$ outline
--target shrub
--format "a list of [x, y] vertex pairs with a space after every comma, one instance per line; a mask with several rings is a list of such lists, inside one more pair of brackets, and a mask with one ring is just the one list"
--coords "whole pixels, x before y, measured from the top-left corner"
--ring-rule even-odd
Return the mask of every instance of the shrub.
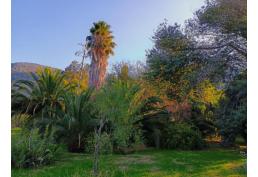
[[92, 103], [90, 99], [92, 93], [92, 89], [88, 89], [83, 91], [79, 94], [70, 93], [66, 93], [64, 97], [64, 105], [65, 111], [63, 115], [62, 114], [60, 115], [64, 118], [60, 120], [59, 137], [62, 138], [67, 145], [70, 152], [82, 152], [85, 150], [86, 138], [88, 134], [92, 131], [95, 123], [94, 124], [93, 117], [94, 119]]
[[13, 115], [11, 119], [11, 124], [12, 128], [23, 127], [28, 124], [29, 119], [30, 121], [30, 116], [25, 114], [15, 114], [17, 115]]
[[144, 93], [144, 89], [141, 88], [140, 84], [132, 81], [126, 80], [115, 79], [103, 86], [96, 96], [95, 105], [99, 113], [100, 117], [105, 123], [105, 124], [110, 123], [110, 131], [114, 145], [114, 147], [128, 147], [135, 143], [135, 139], [140, 139], [134, 136], [134, 129], [140, 129], [134, 125], [143, 117], [138, 113], [143, 105]]
[[23, 131], [12, 133], [12, 138], [11, 157], [12, 167], [22, 168], [35, 167], [43, 165], [49, 164], [55, 160], [58, 154], [58, 145], [55, 144], [53, 140], [53, 130], [50, 134], [48, 130], [48, 128], [46, 131], [44, 135], [40, 134], [38, 129], [34, 129], [33, 131], [27, 132]]
[[204, 142], [202, 138], [201, 133], [197, 130], [193, 129], [190, 125], [183, 123], [174, 123], [167, 125], [167, 126], [162, 132], [162, 147], [164, 148], [175, 149], [190, 150], [196, 149], [200, 149], [204, 147]]
[[[113, 151], [113, 146], [112, 141], [110, 135], [104, 132], [104, 133], [101, 134], [100, 141], [100, 153], [103, 154], [111, 154]], [[94, 135], [93, 135], [89, 137], [87, 142], [86, 145], [85, 149], [87, 153], [93, 153], [94, 151], [95, 144], [96, 139]]]

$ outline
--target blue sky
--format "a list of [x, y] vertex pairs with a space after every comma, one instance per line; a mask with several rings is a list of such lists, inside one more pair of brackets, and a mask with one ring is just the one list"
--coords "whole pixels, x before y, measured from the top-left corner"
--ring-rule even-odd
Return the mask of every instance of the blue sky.
[[77, 44], [82, 42], [88, 34], [93, 22], [103, 20], [110, 24], [117, 45], [114, 56], [110, 57], [109, 62], [110, 65], [119, 61], [129, 61], [133, 62], [139, 60], [145, 61], [145, 50], [150, 49], [153, 45], [151, 38], [155, 30], [160, 23], [167, 19], [170, 24], [177, 22], [181, 24], [187, 19], [192, 17], [193, 13], [203, 5], [204, 0], [110, 0], [32, 0], [12, 0], [12, 62], [30, 62], [42, 64], [63, 69], [74, 59], [80, 60], [74, 54], [81, 47]]

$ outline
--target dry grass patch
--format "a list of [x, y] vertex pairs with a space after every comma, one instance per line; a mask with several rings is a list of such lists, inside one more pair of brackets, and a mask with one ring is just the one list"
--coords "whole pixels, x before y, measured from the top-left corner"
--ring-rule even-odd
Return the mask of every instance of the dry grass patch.
[[121, 157], [117, 159], [116, 164], [119, 164], [117, 165], [122, 164], [153, 164], [155, 162], [152, 156], [148, 155], [132, 156], [130, 156], [126, 155], [128, 156]]
[[[151, 155], [125, 155], [127, 156], [119, 157], [120, 158], [116, 159], [115, 164], [119, 166], [119, 168], [123, 170], [127, 170], [129, 165], [136, 164], [153, 164], [155, 161]], [[155, 170], [154, 168], [153, 170]]]

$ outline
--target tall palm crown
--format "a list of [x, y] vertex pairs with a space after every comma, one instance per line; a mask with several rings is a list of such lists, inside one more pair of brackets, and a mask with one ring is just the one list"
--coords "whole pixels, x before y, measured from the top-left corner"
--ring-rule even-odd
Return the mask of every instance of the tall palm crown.
[[115, 46], [114, 37], [113, 38], [112, 33], [110, 30], [110, 25], [103, 21], [99, 21], [99, 22], [93, 24], [93, 26], [90, 30], [91, 35], [86, 38], [87, 44], [87, 48], [91, 57], [91, 63], [89, 73], [90, 76], [89, 81], [89, 85], [97, 89], [100, 88], [104, 81], [106, 72], [107, 62], [109, 56], [114, 54], [113, 50]]

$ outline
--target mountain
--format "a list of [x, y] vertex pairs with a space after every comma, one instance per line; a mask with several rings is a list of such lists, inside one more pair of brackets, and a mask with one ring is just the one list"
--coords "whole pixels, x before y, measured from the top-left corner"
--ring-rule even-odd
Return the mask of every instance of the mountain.
[[[31, 78], [30, 73], [34, 73], [40, 68], [45, 68], [49, 66], [39, 65], [41, 64], [39, 64], [23, 62], [16, 62], [11, 64], [11, 80], [12, 82], [18, 80], [22, 79], [26, 80], [30, 80]], [[54, 69], [58, 69], [56, 68], [54, 68], [50, 67], [50, 68]]]

